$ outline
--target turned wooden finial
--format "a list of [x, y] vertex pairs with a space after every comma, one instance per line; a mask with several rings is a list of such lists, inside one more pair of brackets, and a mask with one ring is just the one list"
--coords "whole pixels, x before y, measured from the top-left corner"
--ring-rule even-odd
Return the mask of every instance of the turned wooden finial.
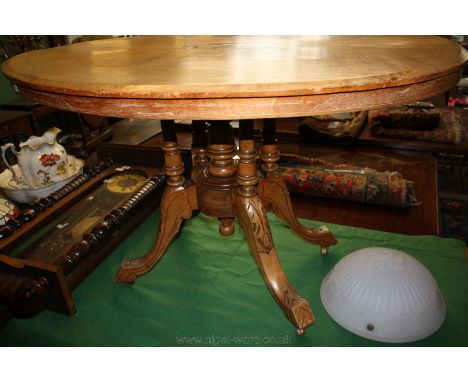
[[234, 218], [219, 218], [220, 224], [219, 228], [219, 232], [224, 236], [230, 236], [234, 231], [234, 226], [233, 221], [234, 223]]

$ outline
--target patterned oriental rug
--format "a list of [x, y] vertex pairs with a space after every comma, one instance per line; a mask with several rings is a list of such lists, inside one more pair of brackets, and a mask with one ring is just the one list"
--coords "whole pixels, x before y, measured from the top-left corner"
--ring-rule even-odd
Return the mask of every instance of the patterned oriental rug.
[[417, 206], [421, 204], [414, 193], [412, 181], [403, 178], [400, 173], [393, 171], [379, 171], [366, 167], [361, 167], [350, 164], [335, 164], [314, 158], [283, 154], [278, 164], [280, 173], [290, 192], [322, 197], [356, 201], [365, 203], [407, 207]]

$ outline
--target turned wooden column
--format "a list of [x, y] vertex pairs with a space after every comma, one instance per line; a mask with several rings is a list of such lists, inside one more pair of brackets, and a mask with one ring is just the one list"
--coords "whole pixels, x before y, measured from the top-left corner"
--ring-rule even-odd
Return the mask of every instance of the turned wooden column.
[[203, 169], [200, 176], [196, 179], [198, 185], [199, 203], [200, 210], [207, 215], [218, 217], [220, 222], [219, 231], [222, 235], [228, 236], [234, 232], [234, 213], [232, 209], [232, 191], [236, 184], [235, 171], [236, 173], [236, 163], [234, 159], [236, 148], [232, 127], [228, 121], [209, 121], [206, 125], [208, 129], [208, 138], [207, 155], [209, 162], [207, 169]]
[[276, 174], [278, 170], [278, 166], [276, 163], [280, 157], [280, 152], [277, 144], [276, 131], [276, 119], [264, 119], [263, 122], [262, 143], [261, 150], [262, 169], [267, 177]]
[[208, 124], [208, 157], [210, 160], [208, 170], [209, 168], [209, 174], [216, 177], [229, 177], [235, 174], [236, 170], [236, 166], [233, 158], [235, 154], [236, 146], [234, 140], [232, 127], [228, 121], [210, 121]]
[[238, 194], [244, 197], [251, 197], [257, 195], [257, 189], [258, 177], [255, 156], [255, 150], [253, 136], [253, 127], [254, 125], [253, 120], [239, 120], [239, 148], [238, 152], [239, 160], [237, 172], [237, 182], [239, 186]]
[[179, 149], [174, 121], [172, 120], [161, 120], [161, 125], [163, 134], [164, 144], [163, 148], [165, 161], [164, 168], [166, 175], [168, 176], [167, 185], [176, 187], [183, 186], [185, 182], [185, 180], [183, 176], [184, 168]]

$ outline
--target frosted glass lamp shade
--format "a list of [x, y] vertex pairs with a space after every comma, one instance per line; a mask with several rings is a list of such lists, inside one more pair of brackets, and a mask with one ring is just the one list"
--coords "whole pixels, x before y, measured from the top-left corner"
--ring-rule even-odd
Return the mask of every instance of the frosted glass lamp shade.
[[445, 320], [446, 312], [445, 302], [431, 273], [416, 259], [403, 252], [388, 248], [372, 247], [358, 250], [341, 259], [323, 280], [320, 293], [322, 302], [326, 310], [335, 321], [346, 329], [360, 336], [381, 342], [400, 343], [415, 341], [426, 337], [437, 331]]

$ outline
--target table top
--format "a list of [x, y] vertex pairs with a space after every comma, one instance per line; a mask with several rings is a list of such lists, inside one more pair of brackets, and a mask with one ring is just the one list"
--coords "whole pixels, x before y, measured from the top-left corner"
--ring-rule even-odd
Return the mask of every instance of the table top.
[[29, 52], [13, 57], [1, 66], [4, 73], [17, 85], [20, 94], [43, 104], [80, 112], [87, 112], [133, 118], [180, 119], [231, 119], [300, 116], [382, 107], [426, 98], [441, 93], [458, 83], [463, 65], [468, 59], [468, 53], [453, 41], [433, 36], [141, 36], [100, 40]]

